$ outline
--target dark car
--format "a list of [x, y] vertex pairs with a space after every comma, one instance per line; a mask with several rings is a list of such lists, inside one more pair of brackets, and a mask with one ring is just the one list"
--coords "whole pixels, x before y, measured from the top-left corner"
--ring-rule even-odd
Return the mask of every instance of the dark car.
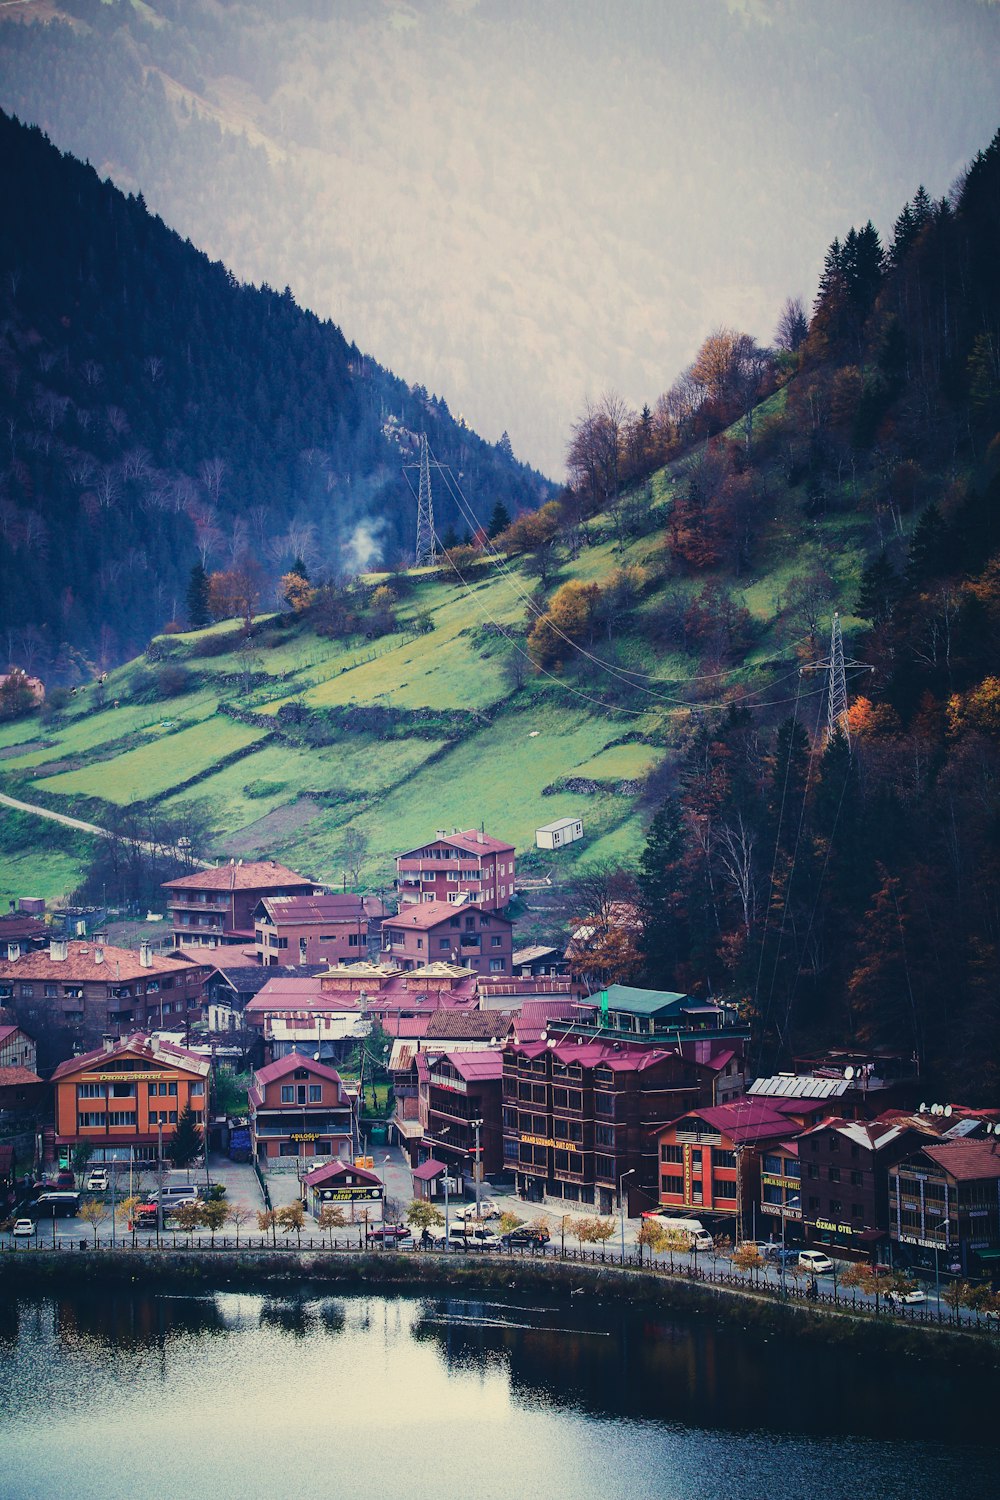
[[764, 1257], [768, 1262], [789, 1265], [798, 1261], [798, 1248], [784, 1247], [777, 1245], [767, 1245], [764, 1250]]
[[375, 1243], [388, 1245], [411, 1244], [413, 1239], [412, 1232], [407, 1225], [387, 1225], [369, 1229], [367, 1236], [368, 1240]]
[[512, 1229], [500, 1237], [500, 1243], [505, 1248], [519, 1248], [544, 1249], [550, 1238], [548, 1230], [543, 1227], [533, 1228], [523, 1226]]

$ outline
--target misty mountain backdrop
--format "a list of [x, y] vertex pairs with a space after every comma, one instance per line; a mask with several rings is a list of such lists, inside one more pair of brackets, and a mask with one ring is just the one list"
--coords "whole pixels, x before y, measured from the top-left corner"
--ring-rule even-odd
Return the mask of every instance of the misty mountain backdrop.
[[[0, 466], [0, 624], [9, 658], [54, 681], [77, 681], [84, 657], [105, 668], [137, 652], [166, 622], [183, 615], [191, 568], [198, 559], [218, 570], [249, 556], [260, 573], [262, 607], [274, 602], [270, 585], [299, 557], [316, 576], [338, 577], [412, 558], [417, 504], [403, 465], [415, 463], [421, 431], [440, 461], [450, 465], [472, 507], [533, 507], [549, 493], [546, 483], [510, 456], [509, 446], [487, 443], [452, 418], [442, 400], [397, 378], [364, 355], [334, 325], [298, 308], [289, 291], [245, 286], [149, 214], [141, 197], [125, 196], [90, 168], [58, 152], [39, 132], [0, 115], [0, 194], [7, 209], [0, 224], [0, 410], [4, 449]], [[440, 531], [470, 529], [443, 485], [435, 509]]]
[[517, 455], [556, 476], [582, 403], [614, 387], [634, 406], [655, 402], [716, 324], [734, 325], [768, 341], [786, 295], [813, 296], [823, 247], [848, 224], [871, 218], [886, 238], [897, 210], [922, 181], [937, 199], [994, 129], [1000, 6], [969, 0], [670, 0], [545, 0], [284, 0], [279, 7], [256, 0], [110, 0], [30, 0], [1, 12], [0, 104], [147, 201], [166, 221], [244, 279], [284, 287], [384, 365], [437, 393], [493, 441], [507, 428]]

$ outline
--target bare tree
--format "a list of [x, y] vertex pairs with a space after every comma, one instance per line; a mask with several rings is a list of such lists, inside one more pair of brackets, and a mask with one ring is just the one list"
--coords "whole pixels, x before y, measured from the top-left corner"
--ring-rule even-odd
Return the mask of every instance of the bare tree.
[[804, 341], [808, 333], [808, 320], [801, 297], [789, 297], [784, 303], [774, 335], [774, 344], [779, 349], [791, 353], [796, 352]]

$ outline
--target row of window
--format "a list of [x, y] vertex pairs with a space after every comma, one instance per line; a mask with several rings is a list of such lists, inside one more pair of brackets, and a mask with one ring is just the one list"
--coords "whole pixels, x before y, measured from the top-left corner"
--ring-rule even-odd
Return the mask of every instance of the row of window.
[[[841, 1168], [834, 1166], [829, 1166], [826, 1172], [826, 1179], [831, 1182], [839, 1183], [841, 1179]], [[856, 1169], [851, 1169], [849, 1173], [851, 1186], [859, 1187], [863, 1185], [863, 1171]], [[818, 1164], [810, 1161], [807, 1165], [807, 1179], [814, 1180], [819, 1178], [821, 1174]]]
[[[112, 1083], [90, 1082], [77, 1084], [77, 1099], [94, 1099], [108, 1097], [137, 1097], [137, 1084], [124, 1078], [122, 1082]], [[162, 1096], [176, 1097], [178, 1093], [178, 1081], [160, 1081], [146, 1083], [147, 1097]], [[200, 1080], [190, 1083], [189, 1093], [193, 1096], [200, 1096], [204, 1094], [204, 1082]]]
[[[731, 1179], [713, 1180], [712, 1191], [714, 1201], [724, 1200], [736, 1202], [737, 1194], [737, 1183]], [[684, 1198], [684, 1176], [680, 1175], [661, 1173], [661, 1193]], [[694, 1190], [698, 1202], [702, 1201], [702, 1188], [700, 1182]]]
[[[152, 980], [145, 982], [135, 982], [131, 985], [113, 986], [117, 998], [131, 997], [133, 993], [138, 996], [159, 993], [161, 987], [168, 990], [175, 982], [171, 975], [158, 980]], [[83, 986], [78, 984], [61, 986], [53, 983], [46, 983], [41, 986], [42, 998], [83, 998]], [[34, 998], [36, 987], [33, 983], [19, 983], [19, 997], [27, 999]]]
[[281, 1085], [281, 1102], [302, 1104], [311, 1103], [321, 1103], [323, 1096], [322, 1084], [311, 1084], [307, 1086]]

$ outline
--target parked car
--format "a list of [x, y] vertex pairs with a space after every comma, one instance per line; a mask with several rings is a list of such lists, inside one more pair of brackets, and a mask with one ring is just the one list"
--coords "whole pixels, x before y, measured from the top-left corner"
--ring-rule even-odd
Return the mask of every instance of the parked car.
[[37, 1226], [34, 1220], [30, 1218], [19, 1218], [14, 1222], [11, 1233], [13, 1237], [29, 1237], [34, 1235], [37, 1231]]
[[891, 1304], [898, 1305], [920, 1304], [927, 1302], [927, 1294], [921, 1289], [913, 1289], [905, 1291], [895, 1290], [885, 1292], [885, 1300]]
[[824, 1273], [833, 1271], [834, 1263], [827, 1255], [822, 1252], [814, 1250], [804, 1250], [799, 1252], [798, 1263], [800, 1269], [814, 1273]]
[[88, 1175], [85, 1182], [85, 1191], [99, 1193], [107, 1192], [109, 1185], [109, 1179], [107, 1171], [103, 1169], [94, 1169]]
[[520, 1248], [543, 1249], [550, 1240], [550, 1232], [543, 1226], [534, 1227], [528, 1226], [519, 1226], [500, 1236], [500, 1244], [505, 1248]]
[[787, 1266], [797, 1262], [799, 1251], [793, 1247], [783, 1247], [779, 1244], [767, 1244], [763, 1252], [765, 1260], [779, 1265], [783, 1264]]
[[165, 1206], [186, 1202], [194, 1203], [200, 1201], [202, 1194], [199, 1186], [192, 1184], [165, 1185], [161, 1193], [154, 1191], [149, 1194], [148, 1201], [155, 1204], [160, 1198]]
[[492, 1229], [486, 1226], [479, 1226], [459, 1224], [450, 1226], [449, 1241], [454, 1249], [491, 1249], [500, 1247], [500, 1239]]
[[393, 1224], [368, 1229], [367, 1239], [375, 1244], [398, 1245], [404, 1244], [412, 1246], [413, 1240], [412, 1232], [407, 1225]]

